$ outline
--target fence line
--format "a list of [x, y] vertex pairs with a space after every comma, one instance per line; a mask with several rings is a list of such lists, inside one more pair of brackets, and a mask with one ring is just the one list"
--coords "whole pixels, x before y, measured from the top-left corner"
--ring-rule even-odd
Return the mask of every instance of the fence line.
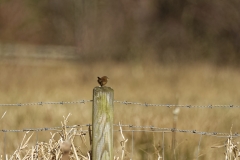
[[[123, 130], [121, 131], [128, 132], [133, 132], [131, 131], [138, 132], [143, 132], [141, 131], [148, 132], [177, 132], [188, 133], [204, 135], [211, 136], [225, 137], [229, 137], [229, 133], [211, 132], [198, 131], [194, 129], [190, 130], [186, 130], [173, 128], [162, 128], [151, 126], [144, 126], [124, 125], [114, 124], [114, 126], [123, 127], [129, 127], [129, 129], [127, 130]], [[164, 104], [156, 104], [136, 102], [123, 101], [115, 100], [114, 103], [118, 103], [126, 105], [135, 105], [147, 107], [165, 107], [169, 108], [174, 107], [197, 108], [240, 108], [240, 106], [238, 105], [184, 105]], [[54, 105], [75, 104], [84, 104], [89, 102], [93, 102], [93, 100], [79, 100], [77, 101], [72, 101], [46, 102], [42, 102], [22, 103], [2, 104], [0, 104], [0, 106], [17, 106], [15, 107], [24, 106], [32, 106], [39, 105], [37, 106], [50, 105]], [[0, 132], [17, 132], [38, 131], [52, 131], [62, 129], [62, 127], [45, 127], [43, 128], [38, 128], [32, 129], [34, 128], [26, 129], [22, 129], [16, 130], [18, 129], [6, 130], [4, 129], [0, 130]], [[93, 126], [90, 124], [84, 124], [86, 125], [81, 125], [67, 126], [67, 128], [73, 128], [86, 127]], [[234, 137], [240, 137], [240, 134], [236, 133], [230, 136]], [[2, 117], [3, 118], [4, 114]], [[117, 131], [119, 130], [114, 130]]]
[[[122, 131], [127, 132], [133, 132], [131, 131], [137, 132], [135, 131], [144, 132], [165, 132], [163, 133], [170, 132], [176, 132], [187, 133], [203, 135], [209, 136], [222, 137], [230, 137], [228, 136], [235, 137], [240, 137], [240, 134], [236, 133], [230, 135], [229, 133], [214, 132], [210, 132], [198, 131], [194, 129], [190, 130], [179, 129], [175, 128], [162, 128], [151, 126], [142, 126], [126, 125], [122, 125], [114, 124], [114, 126], [123, 127], [129, 127], [129, 129], [130, 130], [122, 129]], [[139, 129], [141, 130], [136, 130]]]
[[[136, 102], [124, 101], [114, 100], [114, 103], [118, 103], [126, 105], [135, 105], [147, 107], [165, 107], [169, 108], [173, 107], [190, 108], [210, 108], [208, 109], [215, 108], [240, 108], [240, 105], [223, 105], [219, 104], [215, 105], [191, 105], [173, 104], [157, 104]], [[68, 101], [50, 102], [40, 102], [24, 103], [20, 103], [4, 104], [0, 104], [0, 106], [32, 106], [36, 105], [40, 106], [47, 105], [55, 105], [72, 104], [83, 104], [94, 101], [92, 100], [79, 100], [77, 101]]]
[[193, 108], [240, 108], [240, 105], [189, 105], [173, 104], [155, 104], [147, 103], [135, 102], [123, 101], [119, 101], [115, 100], [114, 103], [119, 103], [127, 105], [135, 105], [149, 107], [167, 107], [169, 108], [174, 107], [178, 107]]
[[[198, 131], [194, 129], [189, 130], [173, 128], [163, 128], [151, 126], [139, 126], [127, 124], [120, 124], [122, 125], [117, 124], [113, 124], [113, 126], [118, 127], [122, 127], [126, 129], [122, 129], [123, 132], [162, 132], [166, 133], [169, 132], [173, 132], [186, 133], [203, 135], [210, 136], [221, 137], [226, 138], [230, 136], [233, 137], [240, 137], [240, 134], [238, 133], [230, 134], [230, 133], [212, 132]], [[34, 132], [47, 131], [58, 131], [64, 127], [48, 127], [50, 128], [45, 127], [43, 128], [35, 128], [23, 129], [13, 130], [15, 129], [7, 130], [3, 130], [5, 129], [0, 130], [0, 132], [5, 132], [3, 133], [10, 132], [31, 132], [36, 131]], [[86, 124], [84, 125], [80, 125], [66, 126], [66, 128], [77, 128], [93, 126], [90, 124]], [[115, 132], [120, 131], [120, 129], [114, 129]], [[89, 131], [87, 130], [81, 130], [87, 133]], [[127, 126], [128, 128], [127, 130], [126, 128]]]
[[[0, 130], [0, 132], [22, 132], [35, 131], [39, 132], [40, 131], [59, 131], [59, 130], [64, 128], [59, 126], [57, 127], [52, 127], [36, 128], [20, 129], [14, 129], [6, 130], [4, 129]], [[66, 128], [76, 128], [87, 127], [92, 126], [91, 124], [88, 124], [84, 125], [80, 125], [66, 126]]]
[[65, 101], [55, 102], [34, 102], [30, 103], [32, 102], [28, 103], [20, 103], [4, 104], [0, 104], [0, 106], [29, 106], [40, 105], [38, 106], [47, 105], [56, 105], [71, 104], [78, 104], [82, 103], [84, 104], [88, 102], [92, 102], [92, 100], [80, 100], [78, 101], [67, 101], [63, 102]]
[[[134, 145], [134, 133], [139, 132], [148, 132], [161, 133], [163, 137], [163, 144], [162, 155], [164, 158], [164, 137], [165, 133], [171, 133], [175, 134], [176, 132], [181, 133], [187, 133], [191, 134], [200, 135], [200, 139], [198, 145], [198, 150], [197, 157], [199, 154], [199, 149], [201, 140], [203, 135], [207, 136], [211, 136], [219, 138], [233, 138], [240, 137], [240, 134], [236, 133], [231, 134], [233, 133], [210, 132], [200, 131], [193, 129], [188, 130], [184, 129], [172, 128], [163, 128], [152, 126], [153, 125], [148, 126], [144, 126], [128, 124], [113, 124], [113, 127], [112, 131], [116, 132], [120, 132], [123, 136], [122, 132], [127, 132], [131, 134], [132, 140], [132, 149], [131, 157], [133, 157]], [[12, 132], [26, 132], [24, 133], [32, 132], [36, 132], [37, 134], [37, 142], [38, 140], [38, 136], [39, 132], [51, 131], [60, 132], [65, 128], [81, 128], [81, 135], [85, 135], [89, 134], [90, 138], [90, 144], [91, 142], [91, 134], [88, 132], [92, 132], [91, 128], [94, 125], [90, 124], [84, 124], [82, 125], [65, 126], [51, 127], [38, 128], [18, 129], [14, 129], [8, 130], [4, 129], [0, 130], [3, 134], [3, 139], [4, 147], [3, 145], [4, 155], [6, 155], [7, 135], [7, 133]], [[135, 102], [124, 101], [114, 100], [113, 103], [117, 103], [125, 105], [134, 105], [144, 107], [159, 107], [174, 108], [178, 107], [187, 108], [209, 108], [207, 109], [216, 108], [240, 108], [240, 106], [238, 105], [182, 105], [176, 104], [178, 105], [170, 104], [158, 104]], [[56, 105], [79, 104], [84, 104], [89, 102], [93, 102], [93, 100], [78, 100], [76, 101], [70, 101], [48, 102], [42, 102], [22, 103], [0, 104], [0, 108], [2, 106], [12, 106], [16, 107], [25, 106], [35, 106], [52, 105]], [[83, 129], [82, 131], [82, 127], [84, 127], [89, 128], [87, 129]], [[5, 112], [2, 117], [3, 118], [6, 113], [7, 112]], [[124, 138], [124, 142], [126, 141]], [[93, 150], [92, 148], [91, 153]]]

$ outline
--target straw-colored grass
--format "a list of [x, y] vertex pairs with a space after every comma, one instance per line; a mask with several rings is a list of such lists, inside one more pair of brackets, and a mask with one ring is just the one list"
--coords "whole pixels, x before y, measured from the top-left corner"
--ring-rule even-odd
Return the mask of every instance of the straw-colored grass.
[[[229, 67], [217, 67], [210, 64], [198, 64], [192, 63], [188, 64], [162, 65], [155, 61], [146, 60], [126, 63], [122, 63], [105, 61], [89, 63], [74, 61], [68, 61], [41, 59], [1, 59], [0, 62], [0, 103], [18, 103], [48, 101], [72, 101], [84, 99], [92, 99], [92, 90], [97, 85], [97, 76], [107, 75], [110, 79], [107, 85], [113, 88], [115, 100], [123, 100], [139, 102], [170, 104], [194, 104], [198, 105], [221, 104], [227, 104], [240, 105], [240, 91], [238, 87], [240, 80], [240, 74], [237, 68]], [[200, 145], [199, 147], [200, 135], [181, 133], [176, 133], [175, 154], [172, 153], [171, 146], [172, 134], [165, 134], [164, 139], [164, 147], [162, 147], [163, 137], [162, 133], [152, 133], [134, 132], [133, 138], [131, 133], [124, 132], [125, 139], [128, 139], [125, 148], [126, 159], [156, 159], [164, 148], [164, 154], [165, 159], [174, 159], [170, 156], [174, 155], [178, 160], [187, 159], [217, 159], [224, 158], [225, 149], [212, 149], [211, 147], [215, 145], [223, 145], [227, 139], [207, 136], [202, 136]], [[62, 116], [72, 113], [68, 123], [70, 125], [91, 123], [91, 103], [84, 104], [48, 105], [41, 106], [0, 107], [0, 115], [6, 114], [0, 121], [0, 125], [1, 129], [12, 129], [37, 128], [59, 126]], [[239, 113], [239, 109], [221, 108], [208, 109], [194, 108], [180, 108], [176, 127], [180, 129], [189, 129], [210, 132], [228, 132], [233, 125], [232, 133], [239, 132], [240, 128]], [[144, 107], [131, 105], [115, 104], [114, 109], [114, 123], [131, 124], [136, 125], [164, 127], [173, 128], [173, 112], [174, 108], [152, 107]], [[4, 139], [4, 133], [0, 133], [0, 140], [6, 142], [0, 144], [0, 153], [2, 156], [5, 149], [7, 155], [12, 155], [21, 144], [25, 133], [7, 133]], [[36, 141], [41, 142], [45, 142], [50, 141], [49, 132], [40, 132], [31, 136], [32, 144]], [[117, 147], [122, 140], [121, 134], [114, 132], [114, 140], [115, 151], [120, 158], [122, 152], [121, 147]], [[238, 142], [238, 137], [233, 139]]]
[[[72, 159], [83, 160], [90, 160], [90, 148], [85, 137], [86, 135], [86, 131], [83, 131], [82, 128], [72, 128], [68, 130], [67, 127], [66, 129], [68, 119], [70, 114], [65, 118], [64, 116], [64, 120], [62, 124], [62, 130], [57, 131], [53, 133], [51, 133], [51, 135], [50, 139], [46, 142], [38, 142], [34, 146], [30, 146], [31, 143], [29, 143], [30, 138], [32, 138], [33, 134], [33, 133], [25, 140], [27, 136], [28, 132], [25, 134], [23, 139], [19, 147], [12, 155], [6, 156], [6, 159], [13, 160], [19, 159], [20, 160], [24, 160], [45, 159], [47, 160], [52, 159], [56, 159], [68, 160]], [[78, 146], [74, 145], [80, 140], [82, 144], [82, 145]], [[88, 148], [88, 152], [85, 152], [86, 148]], [[59, 138], [55, 135], [60, 135]]]

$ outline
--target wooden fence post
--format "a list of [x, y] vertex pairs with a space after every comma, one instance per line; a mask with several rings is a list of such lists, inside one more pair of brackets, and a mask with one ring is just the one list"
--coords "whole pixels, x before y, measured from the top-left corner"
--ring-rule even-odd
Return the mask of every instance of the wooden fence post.
[[92, 147], [92, 160], [113, 160], [113, 110], [114, 92], [112, 88], [108, 87], [95, 87], [93, 90], [93, 101], [92, 122], [93, 128], [92, 136], [93, 140]]

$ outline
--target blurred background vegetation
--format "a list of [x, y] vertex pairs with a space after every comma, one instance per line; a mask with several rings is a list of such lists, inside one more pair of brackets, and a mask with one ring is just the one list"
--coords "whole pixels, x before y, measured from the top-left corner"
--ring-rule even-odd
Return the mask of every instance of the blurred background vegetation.
[[[0, 103], [20, 103], [46, 101], [75, 101], [81, 99], [92, 99], [92, 90], [97, 84], [97, 76], [107, 75], [110, 79], [108, 85], [114, 89], [115, 100], [123, 100], [140, 102], [168, 104], [189, 104], [196, 105], [227, 104], [240, 105], [240, 89], [239, 91], [240, 74], [238, 69], [240, 57], [240, 0], [197, 0], [176, 0], [121, 0], [117, 1], [103, 0], [99, 1], [81, 0], [43, 0], [39, 1], [29, 0], [0, 0]], [[0, 107], [0, 116], [7, 112], [0, 122], [0, 129], [12, 129], [35, 128], [59, 126], [63, 115], [73, 114], [69, 119], [69, 125], [91, 123], [91, 103], [87, 104], [50, 106]], [[219, 109], [181, 108], [177, 128], [197, 130], [209, 132], [228, 132], [233, 124], [233, 133], [239, 132], [240, 128], [239, 114], [238, 109]], [[114, 123], [164, 127], [171, 128], [173, 123], [173, 108], [151, 107], [143, 107], [127, 105], [115, 104], [114, 113]], [[134, 159], [153, 159], [156, 155], [153, 144], [157, 143], [162, 144], [162, 133], [151, 134], [140, 132], [134, 134]], [[199, 136], [181, 133], [176, 135], [176, 159], [193, 159], [197, 157], [196, 152], [198, 150]], [[224, 148], [212, 150], [211, 146], [224, 144], [225, 139], [203, 136], [200, 147], [199, 159], [223, 159]], [[7, 140], [6, 153], [11, 154], [20, 144], [24, 133], [0, 133], [0, 140]], [[167, 134], [165, 141], [165, 158], [172, 156], [171, 145], [171, 135]], [[48, 133], [35, 134], [34, 140], [45, 141], [50, 137]], [[131, 152], [131, 143], [127, 143], [126, 150]], [[0, 154], [3, 154], [4, 146], [0, 142]], [[121, 140], [118, 136], [114, 144], [117, 146]], [[125, 133], [126, 137], [130, 139], [131, 134]], [[119, 146], [114, 149], [119, 153]]]
[[106, 58], [121, 61], [137, 59], [138, 60], [148, 57], [159, 60], [162, 63], [198, 61], [208, 61], [214, 64], [221, 65], [227, 64], [236, 65], [240, 58], [240, 4], [239, 0], [208, 1], [206, 0], [196, 1], [180, 0], [174, 1], [170, 0], [141, 0], [135, 1], [123, 0], [117, 1], [103, 0], [99, 1], [73, 0], [64, 1], [62, 0], [46, 0], [38, 1], [26, 0], [22, 1], [12, 0], [0, 0], [0, 41], [3, 43], [22, 43], [42, 45], [49, 45], [72, 46], [76, 47], [75, 51], [82, 59], [92, 61]]

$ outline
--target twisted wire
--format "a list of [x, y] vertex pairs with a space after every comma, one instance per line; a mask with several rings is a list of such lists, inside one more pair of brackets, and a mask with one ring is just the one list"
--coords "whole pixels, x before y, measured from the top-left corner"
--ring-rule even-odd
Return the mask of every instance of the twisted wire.
[[[118, 103], [126, 105], [134, 105], [148, 107], [165, 107], [170, 108], [174, 107], [191, 108], [210, 108], [208, 109], [217, 108], [240, 108], [240, 105], [234, 105], [230, 104], [226, 105], [227, 104], [223, 105], [218, 104], [214, 105], [210, 104], [211, 105], [193, 105], [185, 104], [187, 105], [181, 104], [155, 104], [144, 102], [146, 103], [137, 102], [123, 101], [115, 100], [114, 103]], [[73, 104], [84, 104], [89, 102], [93, 102], [93, 100], [79, 100], [77, 101], [68, 101], [50, 102], [42, 102], [24, 103], [20, 103], [4, 104], [0, 104], [0, 106], [33, 106], [37, 105], [41, 106], [46, 105], [56, 105]]]
[[[198, 131], [194, 129], [187, 130], [183, 129], [171, 128], [163, 128], [151, 126], [145, 126], [125, 124], [120, 124], [122, 125], [117, 124], [113, 124], [115, 133], [120, 131], [120, 129], [116, 129], [116, 127], [122, 127], [122, 131], [125, 132], [157, 132], [168, 133], [173, 132], [186, 133], [202, 135], [208, 136], [225, 137], [240, 137], [240, 134], [236, 133], [232, 134], [228, 133], [216, 132], [212, 132]], [[59, 131], [64, 128], [62, 127], [58, 126], [60, 127], [50, 127], [38, 128], [20, 129], [12, 129], [8, 130], [4, 129], [0, 130], [0, 132], [6, 133], [9, 132], [27, 132], [54, 131]], [[83, 124], [85, 125], [80, 125], [66, 126], [66, 128], [79, 128], [93, 126], [90, 124]], [[88, 130], [83, 130], [86, 132], [88, 132]]]

